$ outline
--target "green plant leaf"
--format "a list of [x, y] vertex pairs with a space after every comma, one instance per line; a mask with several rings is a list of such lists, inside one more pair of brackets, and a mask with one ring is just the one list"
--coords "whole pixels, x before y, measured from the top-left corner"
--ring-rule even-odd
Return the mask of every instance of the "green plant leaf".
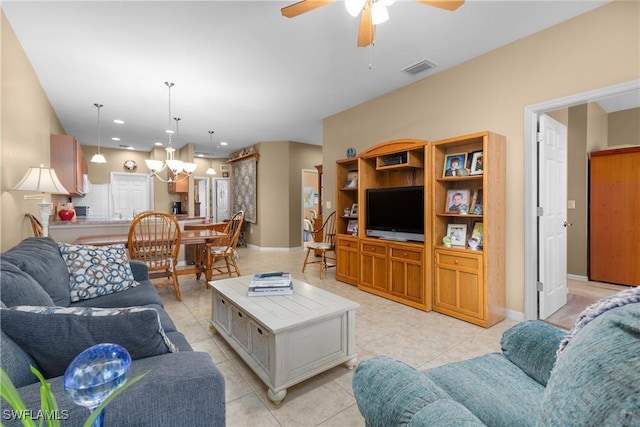
[[117, 389], [103, 401], [103, 403], [94, 410], [86, 421], [83, 427], [91, 427], [94, 421], [106, 406], [116, 397], [125, 390], [141, 379], [150, 372], [148, 371], [144, 373], [137, 376], [132, 379], [126, 381], [122, 386]]
[[[4, 370], [0, 369], [0, 398], [4, 399], [11, 407], [16, 412], [26, 411], [26, 406], [20, 396], [8, 375]], [[22, 417], [21, 420], [24, 427], [35, 427], [34, 421], [29, 417]]]
[[30, 366], [32, 373], [38, 378], [41, 383], [40, 391], [41, 397], [41, 410], [44, 414], [53, 415], [53, 417], [47, 416], [41, 419], [39, 424], [41, 427], [46, 420], [49, 427], [60, 427], [60, 421], [57, 416], [59, 409], [55, 396], [51, 389], [51, 387], [42, 374], [34, 367]]

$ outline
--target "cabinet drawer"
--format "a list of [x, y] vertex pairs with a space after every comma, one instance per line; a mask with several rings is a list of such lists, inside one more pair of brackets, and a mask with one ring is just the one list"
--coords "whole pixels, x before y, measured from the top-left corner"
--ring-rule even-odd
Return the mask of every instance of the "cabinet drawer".
[[221, 296], [222, 295], [215, 294], [214, 299], [214, 305], [213, 310], [214, 320], [215, 324], [222, 328], [225, 332], [229, 333], [230, 329], [230, 304], [225, 300], [227, 299]]
[[386, 246], [384, 245], [379, 245], [367, 243], [363, 243], [361, 247], [361, 251], [365, 253], [383, 255], [387, 254], [386, 253]]
[[249, 320], [247, 315], [238, 309], [234, 306], [231, 306], [231, 337], [246, 350], [250, 349], [249, 348]]
[[436, 252], [437, 262], [439, 264], [445, 264], [460, 268], [460, 267], [469, 269], [478, 270], [480, 267], [480, 258], [477, 256], [466, 256], [455, 254]]
[[420, 262], [422, 261], [423, 255], [422, 251], [406, 249], [407, 248], [402, 248], [390, 247], [391, 253], [391, 258], [396, 258], [404, 260]]
[[348, 249], [357, 250], [358, 245], [356, 240], [350, 240], [339, 238], [338, 241], [338, 247], [342, 249]]

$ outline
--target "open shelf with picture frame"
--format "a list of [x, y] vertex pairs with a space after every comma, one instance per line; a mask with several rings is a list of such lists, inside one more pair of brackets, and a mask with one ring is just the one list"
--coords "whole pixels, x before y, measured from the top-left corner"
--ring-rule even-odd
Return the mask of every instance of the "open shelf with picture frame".
[[481, 132], [440, 141], [432, 142], [432, 197], [433, 209], [431, 241], [434, 253], [433, 306], [434, 310], [487, 328], [504, 319], [505, 303], [505, 176], [506, 144], [503, 136], [490, 132]]

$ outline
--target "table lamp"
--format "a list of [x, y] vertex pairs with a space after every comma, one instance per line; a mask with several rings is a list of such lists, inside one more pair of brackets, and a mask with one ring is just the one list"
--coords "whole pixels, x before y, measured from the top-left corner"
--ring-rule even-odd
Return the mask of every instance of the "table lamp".
[[49, 219], [52, 203], [46, 200], [46, 193], [57, 194], [63, 194], [68, 195], [69, 193], [59, 180], [54, 169], [45, 168], [42, 164], [38, 167], [30, 167], [26, 174], [18, 184], [12, 190], [36, 192], [42, 193], [37, 195], [25, 195], [24, 200], [41, 200], [39, 204], [42, 220], [43, 236], [47, 238], [48, 234]]

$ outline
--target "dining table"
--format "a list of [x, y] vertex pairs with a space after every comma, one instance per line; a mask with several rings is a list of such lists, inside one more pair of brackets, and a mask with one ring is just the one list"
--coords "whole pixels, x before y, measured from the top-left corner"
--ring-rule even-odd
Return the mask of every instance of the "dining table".
[[[187, 229], [181, 231], [181, 244], [204, 244], [222, 240], [229, 237], [224, 231], [219, 231], [220, 227], [208, 226], [210, 227], [197, 227], [197, 229]], [[87, 235], [81, 236], [74, 240], [73, 244], [80, 245], [105, 246], [109, 245], [120, 244], [128, 245], [128, 233], [120, 234]], [[207, 264], [206, 257], [197, 256], [195, 265], [190, 265], [178, 268], [175, 272], [179, 275], [195, 274], [198, 280], [201, 274], [205, 272], [205, 277], [210, 277], [212, 266]]]

